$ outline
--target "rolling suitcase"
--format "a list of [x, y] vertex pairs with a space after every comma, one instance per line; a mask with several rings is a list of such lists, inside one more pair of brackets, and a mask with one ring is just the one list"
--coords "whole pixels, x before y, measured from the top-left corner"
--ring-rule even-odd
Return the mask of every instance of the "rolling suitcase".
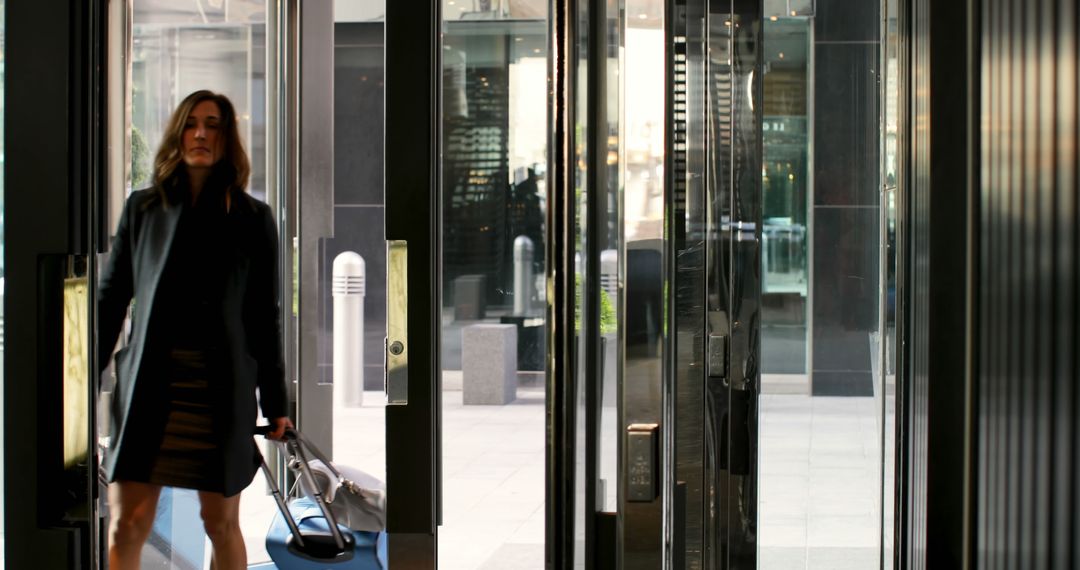
[[[363, 500], [362, 491], [343, 477], [339, 470], [316, 448], [295, 431], [287, 430], [284, 445], [290, 469], [294, 471], [306, 495], [287, 503], [264, 460], [261, 464], [279, 511], [270, 526], [266, 540], [266, 550], [279, 570], [387, 570], [387, 536], [381, 525], [380, 503]], [[361, 531], [339, 523], [343, 512], [347, 520], [360, 521]], [[318, 458], [309, 462], [305, 448]], [[261, 425], [256, 432], [265, 435], [269, 430]], [[327, 474], [332, 479], [330, 489], [327, 493]], [[346, 504], [346, 495], [353, 499], [353, 504]], [[333, 503], [346, 506], [332, 509]], [[349, 511], [359, 513], [349, 518]], [[316, 474], [322, 475], [322, 486]]]

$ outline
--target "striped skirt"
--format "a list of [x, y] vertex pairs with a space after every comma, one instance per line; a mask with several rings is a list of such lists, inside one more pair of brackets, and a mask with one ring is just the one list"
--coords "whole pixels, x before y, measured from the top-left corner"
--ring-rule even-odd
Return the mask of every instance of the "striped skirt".
[[207, 491], [221, 492], [223, 488], [223, 469], [221, 456], [214, 433], [211, 400], [210, 376], [207, 364], [208, 356], [205, 350], [174, 348], [170, 353], [168, 372], [170, 406], [160, 447], [152, 464], [149, 480], [153, 484]]

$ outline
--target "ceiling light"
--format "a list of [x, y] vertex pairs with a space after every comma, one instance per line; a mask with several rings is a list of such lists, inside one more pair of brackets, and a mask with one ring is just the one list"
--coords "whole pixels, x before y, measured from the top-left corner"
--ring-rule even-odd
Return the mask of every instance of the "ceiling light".
[[772, 21], [774, 22], [778, 20], [778, 17], [776, 16], [770, 16], [770, 21]]
[[648, 15], [644, 13], [640, 13], [638, 17], [643, 20], [647, 19], [648, 17]]

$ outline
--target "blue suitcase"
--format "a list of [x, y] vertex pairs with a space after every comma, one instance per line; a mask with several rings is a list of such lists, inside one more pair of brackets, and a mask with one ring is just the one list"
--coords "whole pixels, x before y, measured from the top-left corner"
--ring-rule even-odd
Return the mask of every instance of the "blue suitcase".
[[[352, 537], [352, 557], [347, 560], [314, 560], [290, 548], [293, 538], [290, 528], [280, 511], [273, 519], [266, 538], [266, 549], [279, 570], [308, 569], [373, 570], [387, 570], [387, 538], [385, 532], [356, 531], [339, 524], [342, 533]], [[296, 522], [299, 529], [303, 536], [317, 535], [329, 536], [329, 526], [322, 512], [311, 498], [303, 497], [292, 501], [288, 506], [292, 520]]]
[[[387, 539], [385, 531], [376, 532], [355, 530], [337, 523], [334, 514], [325, 503], [313, 476], [303, 447], [312, 445], [292, 430], [287, 430], [285, 448], [289, 458], [289, 463], [298, 477], [308, 482], [307, 488], [314, 490], [314, 497], [300, 497], [287, 504], [264, 459], [262, 468], [275, 499], [279, 511], [272, 522], [266, 538], [266, 549], [278, 570], [387, 570]], [[316, 456], [325, 461], [324, 455], [313, 449]], [[260, 426], [258, 433], [266, 433], [266, 427]]]

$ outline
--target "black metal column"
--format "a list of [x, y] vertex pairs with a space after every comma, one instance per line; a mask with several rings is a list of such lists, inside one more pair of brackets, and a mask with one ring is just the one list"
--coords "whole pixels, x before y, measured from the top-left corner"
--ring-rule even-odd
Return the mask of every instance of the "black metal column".
[[547, 486], [545, 498], [547, 512], [545, 566], [550, 569], [572, 568], [574, 551], [576, 390], [575, 385], [575, 279], [574, 255], [575, 241], [575, 180], [574, 101], [576, 96], [574, 76], [576, 55], [578, 2], [574, 0], [552, 0], [550, 5], [549, 62], [549, 122], [551, 136], [548, 147], [549, 176], [546, 217], [547, 237], [546, 246], [547, 318], [547, 407], [546, 468]]
[[[71, 274], [72, 261], [92, 253], [94, 194], [102, 189], [102, 80], [104, 76], [104, 2], [43, 1], [5, 3], [5, 190], [4, 426], [5, 565], [9, 568], [95, 568], [96, 478], [94, 447], [87, 441], [90, 455], [74, 467], [64, 465], [64, 383], [63, 356], [64, 278]], [[95, 349], [88, 345], [85, 363], [93, 394], [96, 377]], [[92, 440], [95, 410], [83, 410]]]
[[385, 169], [386, 239], [408, 241], [407, 376], [407, 404], [386, 407], [388, 528], [391, 568], [434, 568], [436, 563], [439, 488], [440, 392], [440, 329], [439, 244], [440, 228], [439, 191], [441, 70], [440, 13], [439, 2], [386, 2], [385, 93]]

